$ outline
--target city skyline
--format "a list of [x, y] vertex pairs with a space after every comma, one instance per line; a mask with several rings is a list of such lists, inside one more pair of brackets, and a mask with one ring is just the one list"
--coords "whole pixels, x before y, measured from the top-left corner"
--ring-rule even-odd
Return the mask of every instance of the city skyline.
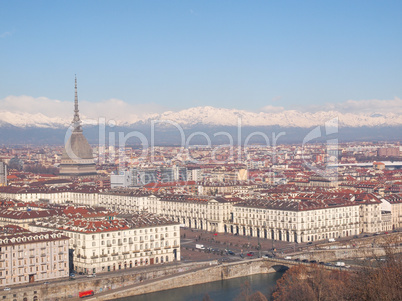
[[0, 52], [7, 60], [2, 63], [0, 102], [4, 111], [61, 117], [73, 100], [71, 79], [76, 72], [79, 82], [82, 107], [90, 107], [99, 115], [109, 114], [108, 118], [128, 119], [148, 113], [160, 113], [170, 110], [177, 111], [194, 107], [212, 107], [274, 113], [292, 110], [303, 112], [328, 111], [378, 113], [401, 113], [401, 89], [399, 72], [401, 68], [400, 49], [401, 20], [398, 16], [401, 3], [352, 2], [323, 3], [286, 1], [281, 3], [261, 3], [253, 5], [223, 2], [217, 3], [177, 2], [173, 4], [158, 1], [150, 3], [130, 2], [109, 3], [105, 2], [62, 2], [54, 3], [45, 1], [40, 3], [24, 2], [22, 7], [15, 3], [1, 3]]

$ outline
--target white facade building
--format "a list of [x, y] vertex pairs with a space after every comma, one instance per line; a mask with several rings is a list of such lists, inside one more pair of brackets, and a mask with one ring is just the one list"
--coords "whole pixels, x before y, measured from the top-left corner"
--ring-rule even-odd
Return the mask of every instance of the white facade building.
[[45, 231], [47, 232], [15, 234], [4, 236], [0, 236], [0, 286], [13, 285], [60, 278], [69, 276], [69, 239], [60, 232]]
[[74, 251], [73, 262], [75, 271], [89, 274], [106, 272], [115, 270], [133, 268], [139, 266], [151, 265], [180, 260], [180, 233], [179, 224], [151, 214], [137, 214], [129, 217], [111, 220], [91, 220], [60, 218], [52, 218], [34, 223], [31, 226], [32, 231], [41, 231], [56, 228], [64, 232], [64, 234], [70, 238], [70, 244]]

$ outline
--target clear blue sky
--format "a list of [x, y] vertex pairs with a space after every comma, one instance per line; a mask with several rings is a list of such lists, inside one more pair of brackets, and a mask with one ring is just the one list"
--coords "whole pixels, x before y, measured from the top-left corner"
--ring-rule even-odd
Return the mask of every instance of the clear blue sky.
[[343, 102], [347, 100], [390, 99], [402, 96], [402, 1], [339, 1], [96, 1], [12, 1], [0, 0], [0, 99], [10, 95], [44, 96], [53, 99], [72, 101], [74, 74], [78, 76], [80, 98], [92, 102], [116, 98], [132, 104], [152, 103], [169, 108], [178, 109], [204, 105], [257, 111], [267, 105], [282, 106], [289, 110], [294, 107]]

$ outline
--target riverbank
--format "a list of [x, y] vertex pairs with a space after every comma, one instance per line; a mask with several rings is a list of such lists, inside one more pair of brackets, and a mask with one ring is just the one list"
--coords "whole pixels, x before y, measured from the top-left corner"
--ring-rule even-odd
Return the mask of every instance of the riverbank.
[[250, 296], [253, 292], [259, 291], [269, 299], [276, 285], [276, 281], [282, 277], [283, 272], [275, 272], [277, 273], [260, 274], [211, 282], [190, 286], [173, 289], [147, 294], [133, 296], [115, 300], [116, 301], [152, 301], [156, 300], [171, 301], [201, 301], [208, 296], [211, 300], [218, 301], [226, 301], [235, 300], [240, 296], [247, 294]]
[[221, 280], [236, 278], [258, 274], [262, 274], [276, 272], [268, 262], [261, 259], [255, 259], [244, 261], [224, 264], [200, 268], [174, 275], [144, 282], [140, 284], [129, 286], [116, 290], [108, 292], [104, 292], [97, 294], [93, 297], [86, 299], [89, 300], [114, 300], [120, 298], [146, 294], [155, 292], [196, 285]]

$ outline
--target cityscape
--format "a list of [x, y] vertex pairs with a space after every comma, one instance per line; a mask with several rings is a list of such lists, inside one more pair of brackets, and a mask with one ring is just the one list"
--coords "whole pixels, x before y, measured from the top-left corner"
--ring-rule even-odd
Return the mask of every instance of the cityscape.
[[[5, 84], [0, 91], [0, 300], [135, 300], [246, 300], [402, 300], [402, 107], [400, 77], [394, 74], [401, 64], [399, 52], [389, 51], [390, 67], [380, 59], [369, 63], [382, 65], [384, 78], [374, 80], [360, 69], [367, 63], [345, 59], [343, 71], [331, 81], [331, 71], [325, 73], [331, 85], [325, 85], [319, 73], [311, 86], [301, 77], [272, 79], [264, 71], [275, 65], [262, 59], [256, 47], [271, 48], [256, 32], [271, 34], [272, 41], [291, 45], [296, 23], [311, 31], [311, 41], [328, 41], [318, 27], [337, 28], [326, 20], [306, 20], [311, 11], [333, 18], [327, 7], [296, 3], [252, 5], [225, 3], [230, 12], [224, 12], [223, 4], [178, 2], [176, 6], [158, 1], [152, 5], [133, 1], [81, 3], [72, 0], [72, 7], [46, 1], [37, 7], [27, 1], [24, 8], [4, 3], [0, 4], [0, 45], [6, 45], [0, 52], [11, 61], [0, 74]], [[389, 19], [372, 36], [357, 43], [355, 57], [366, 58], [359, 52], [365, 42], [399, 37], [402, 27], [392, 16], [402, 6], [398, 3], [379, 5], [371, 2], [359, 18], [362, 24], [352, 28], [364, 37], [371, 17], [385, 14]], [[43, 54], [32, 48], [31, 61], [20, 73], [11, 70], [20, 58], [23, 66], [25, 58], [17, 50], [33, 37], [39, 39], [31, 45], [54, 47]], [[311, 59], [312, 68], [318, 70], [326, 57], [317, 53], [313, 60], [308, 54], [291, 58], [298, 73], [308, 69], [304, 63]], [[294, 25], [272, 30], [268, 16], [277, 21], [283, 16], [295, 17]], [[66, 50], [66, 40], [81, 48], [66, 56], [69, 63], [60, 62], [59, 69], [54, 64]], [[361, 6], [342, 1], [331, 8], [335, 11], [348, 7], [351, 12], [360, 12]], [[40, 60], [46, 63], [39, 70], [40, 76], [30, 76]], [[107, 40], [115, 46], [101, 43], [101, 30], [107, 35], [114, 32]], [[283, 63], [289, 59], [281, 56], [286, 47], [272, 53]], [[240, 28], [236, 21], [240, 16], [252, 23]], [[141, 62], [126, 52], [125, 46], [143, 57]], [[193, 62], [182, 51], [183, 47], [200, 59]], [[287, 10], [289, 4], [299, 8], [302, 15]], [[31, 26], [47, 36], [43, 38], [31, 33]], [[211, 63], [202, 59], [203, 55], [217, 55], [219, 62], [210, 56]], [[34, 24], [31, 12], [38, 12], [40, 22]], [[302, 43], [298, 46], [313, 51], [313, 46]], [[340, 79], [355, 71], [347, 83]], [[343, 31], [331, 34], [334, 39], [344, 35]], [[392, 26], [388, 38], [380, 34]], [[216, 72], [230, 80], [215, 79]], [[353, 16], [344, 15], [345, 22], [352, 22]], [[106, 16], [111, 17], [109, 25], [103, 24]], [[345, 31], [348, 26], [333, 21]], [[353, 38], [346, 34], [345, 40], [354, 43]], [[323, 52], [332, 53], [330, 49], [323, 45]], [[162, 84], [161, 73], [168, 74]], [[144, 50], [135, 48], [143, 42]], [[327, 62], [329, 69], [338, 67]]]

